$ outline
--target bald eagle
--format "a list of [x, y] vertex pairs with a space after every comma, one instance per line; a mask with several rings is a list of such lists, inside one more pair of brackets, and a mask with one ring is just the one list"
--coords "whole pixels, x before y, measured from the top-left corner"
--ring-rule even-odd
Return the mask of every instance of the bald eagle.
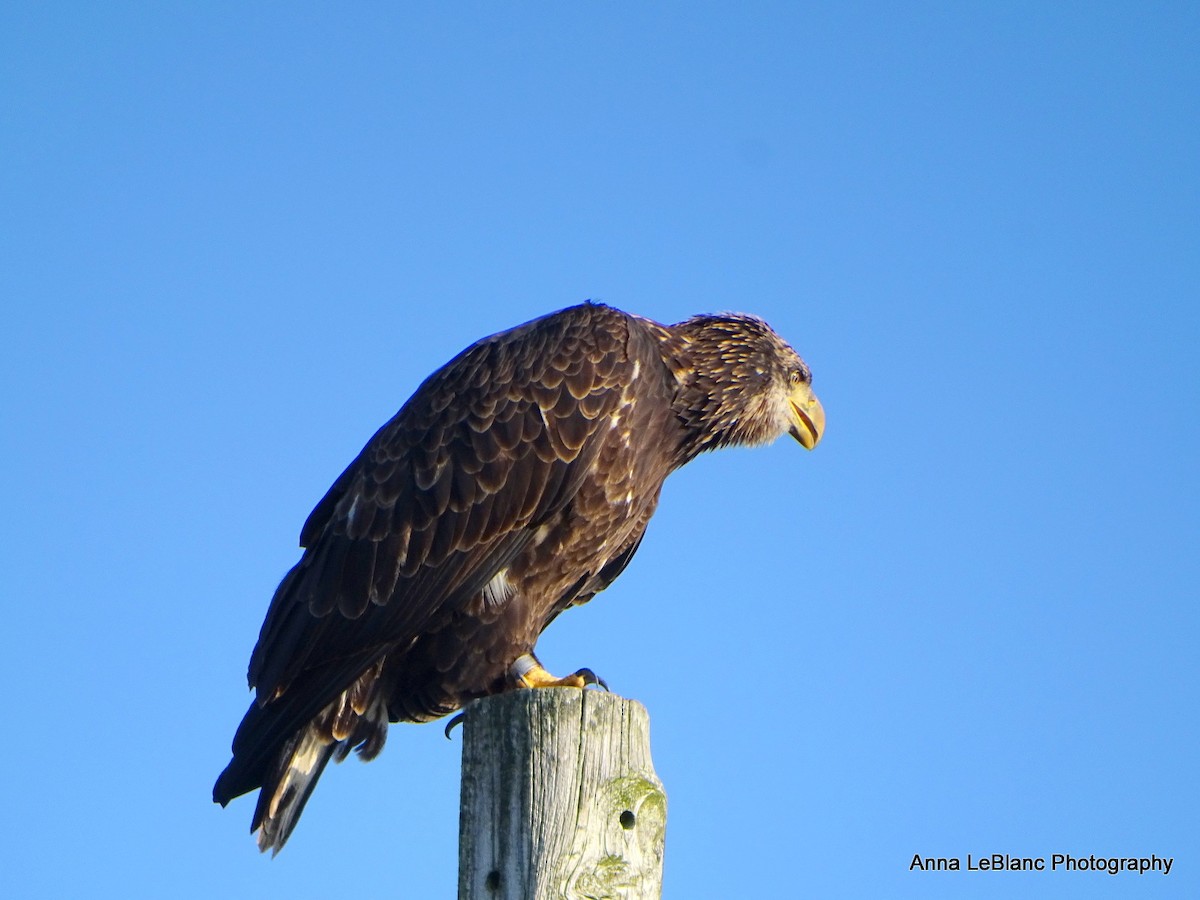
[[598, 680], [588, 669], [555, 679], [533, 655], [539, 635], [566, 608], [587, 602], [619, 576], [637, 550], [667, 475], [707, 449], [767, 443], [787, 432], [809, 450], [818, 444], [825, 415], [811, 388], [811, 371], [796, 352], [760, 319], [744, 314], [699, 315], [669, 327], [601, 304], [585, 303], [486, 338], [469, 347], [428, 378], [398, 413], [375, 434], [313, 510], [301, 530], [302, 556], [276, 589], [250, 660], [247, 680], [256, 694], [232, 741], [233, 759], [214, 784], [214, 801], [221, 803], [260, 788], [252, 823], [260, 850], [283, 848], [329, 759], [343, 760], [353, 748], [366, 761], [382, 751], [389, 722], [425, 722], [452, 713], [472, 699], [520, 687], [585, 686]]

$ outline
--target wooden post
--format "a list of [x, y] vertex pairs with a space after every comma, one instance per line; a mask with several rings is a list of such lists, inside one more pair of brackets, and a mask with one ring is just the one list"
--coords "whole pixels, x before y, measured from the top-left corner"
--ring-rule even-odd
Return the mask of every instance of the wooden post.
[[547, 900], [560, 898], [642, 900], [660, 898], [667, 797], [653, 769], [649, 749], [649, 717], [642, 704], [600, 691], [569, 688], [543, 688], [516, 691], [475, 701], [467, 707], [464, 721], [460, 825], [459, 900]]

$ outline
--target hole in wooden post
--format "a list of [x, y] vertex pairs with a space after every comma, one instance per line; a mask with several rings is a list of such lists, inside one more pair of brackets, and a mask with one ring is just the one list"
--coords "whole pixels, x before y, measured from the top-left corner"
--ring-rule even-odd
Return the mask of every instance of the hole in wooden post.
[[620, 815], [619, 820], [622, 828], [626, 830], [632, 830], [636, 824], [636, 815], [630, 810], [625, 810]]
[[486, 875], [485, 884], [485, 888], [492, 893], [499, 889], [501, 882], [501, 876], [499, 870], [493, 870]]

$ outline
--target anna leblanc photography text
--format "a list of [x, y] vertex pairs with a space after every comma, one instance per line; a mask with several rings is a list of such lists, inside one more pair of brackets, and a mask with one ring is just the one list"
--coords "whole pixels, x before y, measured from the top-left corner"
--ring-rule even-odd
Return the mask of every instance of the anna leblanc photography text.
[[1006, 854], [994, 854], [982, 856], [967, 855], [965, 866], [958, 857], [923, 857], [919, 854], [914, 854], [909, 866], [909, 871], [1060, 871], [1099, 872], [1114, 875], [1125, 873], [1145, 874], [1153, 872], [1169, 875], [1174, 861], [1174, 857], [1133, 857], [1077, 856], [1056, 853], [1049, 857], [1049, 863], [1045, 857], [1019, 857]]

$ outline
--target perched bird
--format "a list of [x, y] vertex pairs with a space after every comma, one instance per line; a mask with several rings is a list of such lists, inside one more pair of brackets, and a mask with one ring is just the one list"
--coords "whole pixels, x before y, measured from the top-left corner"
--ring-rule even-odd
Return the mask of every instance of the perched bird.
[[667, 475], [705, 450], [767, 443], [787, 432], [809, 450], [821, 439], [825, 413], [812, 391], [808, 365], [764, 321], [744, 314], [699, 315], [669, 327], [604, 305], [586, 302], [486, 338], [469, 347], [428, 378], [396, 415], [375, 434], [311, 512], [301, 532], [302, 557], [277, 587], [249, 663], [248, 681], [256, 694], [232, 741], [233, 759], [215, 782], [214, 801], [222, 804], [260, 788], [252, 823], [260, 850], [283, 848], [328, 760], [343, 760], [353, 748], [367, 761], [382, 750], [389, 722], [425, 722], [454, 712], [472, 699], [516, 688], [587, 685], [598, 680], [587, 668], [561, 679], [546, 672], [533, 653], [540, 634], [566, 607], [585, 603], [622, 573], [641, 541]]

